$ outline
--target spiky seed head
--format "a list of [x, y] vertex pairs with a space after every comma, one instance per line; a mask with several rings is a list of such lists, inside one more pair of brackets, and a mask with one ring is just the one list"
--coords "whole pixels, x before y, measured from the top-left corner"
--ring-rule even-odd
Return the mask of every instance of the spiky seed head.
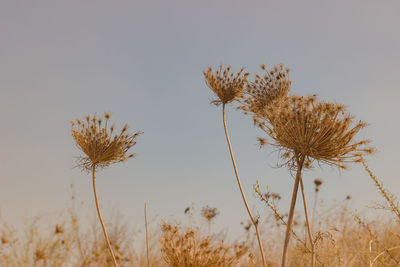
[[246, 83], [245, 93], [240, 100], [242, 105], [238, 108], [243, 110], [245, 113], [259, 116], [262, 114], [266, 115], [266, 111], [274, 102], [286, 97], [290, 90], [292, 82], [290, 79], [288, 69], [284, 69], [283, 64], [276, 66], [269, 70], [264, 63], [260, 68], [266, 73], [263, 75], [255, 74], [255, 81]]
[[258, 126], [268, 134], [274, 141], [273, 145], [286, 152], [291, 152], [292, 157], [288, 159], [285, 157], [285, 162], [290, 168], [296, 166], [298, 158], [303, 158], [305, 163], [304, 167], [311, 168], [313, 160], [342, 168], [346, 168], [346, 163], [357, 162], [362, 155], [373, 153], [375, 149], [363, 146], [369, 143], [369, 140], [355, 141], [355, 137], [358, 132], [368, 124], [361, 122], [354, 123], [353, 117], [345, 112], [345, 107], [341, 104], [319, 101], [315, 96], [311, 96], [302, 97], [294, 95], [290, 95], [277, 102], [272, 103], [269, 108], [260, 113], [255, 113], [254, 116]]
[[201, 215], [209, 222], [215, 218], [219, 213], [217, 209], [218, 208], [212, 208], [208, 206], [204, 206], [201, 211]]
[[109, 112], [105, 112], [104, 115], [105, 119], [108, 120], [111, 118], [111, 114]]
[[268, 140], [264, 138], [259, 137], [257, 138], [258, 142], [258, 143], [260, 147], [261, 148], [268, 144]]
[[216, 105], [223, 104], [227, 104], [234, 101], [239, 99], [242, 95], [247, 82], [247, 77], [249, 73], [245, 73], [243, 67], [239, 72], [235, 73], [230, 73], [231, 66], [227, 66], [224, 70], [221, 64], [214, 74], [211, 66], [205, 71], [203, 73], [205, 77], [205, 81], [208, 87], [213, 91], [217, 98], [211, 102]]
[[[87, 123], [80, 122], [82, 121], [76, 119], [76, 123], [72, 123], [72, 135], [78, 147], [85, 155], [78, 158], [78, 166], [85, 170], [91, 171], [92, 167], [99, 168], [103, 168], [118, 162], [123, 162], [130, 158], [134, 157], [135, 153], [127, 154], [128, 150], [136, 144], [136, 137], [144, 132], [139, 131], [132, 134], [127, 133], [128, 125], [124, 126], [120, 134], [114, 134], [114, 125], [108, 128], [107, 123], [102, 126], [102, 118], [97, 118], [95, 114], [92, 118], [88, 114], [85, 118]], [[107, 122], [110, 118], [110, 113], [105, 113], [104, 117]]]

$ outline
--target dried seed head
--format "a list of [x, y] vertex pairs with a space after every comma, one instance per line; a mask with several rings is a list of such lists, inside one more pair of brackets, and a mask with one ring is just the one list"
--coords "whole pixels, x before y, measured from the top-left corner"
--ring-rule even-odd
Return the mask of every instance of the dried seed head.
[[213, 220], [219, 213], [217, 209], [218, 208], [212, 208], [208, 206], [206, 206], [202, 208], [201, 213], [202, 217], [203, 217], [209, 222]]
[[248, 249], [246, 246], [234, 244], [232, 245], [228, 245], [222, 240], [217, 240], [215, 236], [203, 236], [198, 229], [191, 228], [181, 229], [184, 227], [179, 227], [166, 222], [163, 222], [161, 226], [162, 234], [160, 241], [162, 256], [169, 266], [219, 266], [223, 267], [234, 266], [237, 261], [244, 255], [246, 254]]
[[261, 149], [262, 146], [263, 147], [268, 144], [268, 140], [264, 138], [258, 137], [258, 139], [257, 137], [258, 143]]
[[321, 179], [315, 179], [314, 182], [315, 187], [315, 191], [316, 193], [319, 192], [319, 188], [322, 184], [323, 183]]
[[[342, 168], [346, 168], [346, 163], [357, 162], [362, 155], [374, 153], [374, 149], [369, 147], [363, 147], [370, 142], [367, 140], [355, 141], [355, 135], [368, 124], [363, 122], [359, 122], [354, 125], [353, 118], [351, 115], [345, 113], [345, 107], [341, 104], [319, 101], [315, 96], [310, 96], [302, 97], [294, 95], [290, 95], [270, 104], [268, 109], [264, 109], [259, 113], [254, 113], [253, 118], [258, 126], [268, 134], [274, 141], [273, 145], [284, 151], [282, 158], [284, 161], [284, 165], [294, 168], [297, 164], [297, 160], [303, 158], [304, 168], [311, 168], [313, 160]], [[288, 159], [286, 152], [290, 152], [292, 156]]]
[[274, 66], [273, 69], [269, 70], [266, 68], [265, 64], [261, 64], [261, 69], [265, 71], [265, 74], [262, 76], [258, 74], [255, 75], [255, 82], [248, 82], [245, 90], [245, 94], [240, 101], [243, 105], [238, 108], [243, 110], [246, 113], [251, 113], [254, 117], [257, 113], [257, 116], [266, 115], [266, 113], [271, 104], [287, 96], [290, 90], [292, 82], [289, 76], [289, 70], [283, 68], [283, 63], [278, 66]]
[[114, 129], [114, 124], [108, 129], [107, 123], [110, 118], [110, 114], [106, 112], [104, 116], [106, 121], [105, 125], [102, 125], [102, 118], [97, 119], [95, 114], [91, 119], [87, 114], [86, 118], [86, 125], [79, 120], [76, 120], [77, 124], [72, 124], [72, 135], [79, 149], [87, 155], [78, 158], [78, 166], [85, 170], [91, 170], [92, 167], [99, 168], [97, 167], [103, 168], [117, 162], [123, 162], [130, 158], [134, 157], [134, 154], [127, 154], [129, 149], [136, 144], [135, 138], [143, 132], [136, 132], [132, 134], [127, 133], [128, 125], [124, 126], [120, 134], [113, 135]]
[[210, 67], [205, 71], [203, 73], [205, 77], [205, 81], [208, 87], [214, 92], [218, 99], [213, 100], [211, 103], [218, 105], [221, 104], [227, 104], [236, 100], [240, 98], [243, 94], [244, 89], [247, 82], [247, 77], [250, 73], [245, 73], [243, 68], [235, 74], [230, 72], [230, 66], [226, 67], [223, 71], [222, 65], [217, 69], [214, 75], [212, 67]]
[[46, 260], [47, 259], [47, 255], [44, 249], [45, 248], [42, 248], [38, 246], [37, 248], [36, 246], [35, 255], [35, 262], [42, 260]]
[[184, 214], [187, 214], [190, 210], [191, 208], [190, 207], [186, 207], [184, 211]]
[[4, 236], [2, 236], [0, 240], [0, 241], [1, 244], [5, 244], [9, 243], [8, 239]]

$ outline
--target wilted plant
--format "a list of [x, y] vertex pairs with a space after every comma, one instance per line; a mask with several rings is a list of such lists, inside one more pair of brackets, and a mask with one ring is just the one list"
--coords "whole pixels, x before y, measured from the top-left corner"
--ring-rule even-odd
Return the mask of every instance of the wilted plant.
[[105, 123], [101, 118], [97, 118], [95, 114], [92, 118], [88, 115], [86, 116], [85, 121], [78, 120], [71, 121], [72, 127], [72, 135], [79, 149], [87, 155], [78, 158], [78, 166], [83, 170], [92, 172], [92, 178], [95, 201], [98, 215], [109, 250], [112, 256], [113, 262], [115, 266], [118, 266], [100, 211], [97, 194], [95, 173], [96, 169], [107, 167], [114, 163], [121, 162], [125, 162], [128, 158], [132, 158], [136, 154], [127, 154], [129, 149], [136, 144], [135, 138], [143, 132], [136, 132], [132, 134], [127, 133], [128, 126], [126, 124], [119, 133], [115, 133], [115, 126], [113, 125], [109, 127], [110, 114], [105, 112], [104, 117]]
[[162, 236], [160, 241], [163, 258], [171, 267], [185, 267], [189, 266], [194, 267], [211, 267], [218, 266], [225, 267], [232, 266], [243, 256], [247, 253], [248, 247], [239, 244], [225, 245], [222, 240], [220, 241], [214, 239], [210, 236], [202, 236], [198, 230], [191, 228], [182, 229], [176, 225], [164, 222], [162, 224]]
[[[314, 242], [312, 237], [311, 226], [309, 221], [303, 183], [301, 176], [303, 168], [312, 168], [312, 162], [324, 163], [344, 169], [347, 163], [360, 161], [361, 155], [374, 152], [372, 148], [365, 148], [364, 145], [369, 143], [369, 140], [354, 141], [355, 135], [367, 125], [360, 121], [354, 125], [352, 116], [346, 113], [344, 105], [320, 101], [314, 96], [301, 97], [287, 94], [291, 83], [288, 77], [288, 71], [281, 65], [268, 72], [264, 66], [261, 67], [268, 73], [263, 77], [256, 75], [256, 85], [263, 84], [259, 86], [250, 85], [242, 101], [243, 105], [241, 109], [251, 114], [256, 125], [265, 132], [273, 140], [270, 144], [278, 149], [283, 160], [282, 166], [286, 165], [291, 170], [295, 170], [296, 174], [287, 226], [282, 259], [282, 266], [286, 266], [286, 257], [298, 188], [300, 183], [309, 237], [312, 249], [312, 267], [315, 263]], [[258, 138], [262, 147], [269, 143], [265, 138]]]
[[230, 72], [231, 67], [229, 66], [224, 69], [221, 64], [214, 74], [212, 68], [210, 67], [205, 71], [203, 72], [207, 86], [214, 92], [217, 97], [218, 98], [210, 102], [216, 105], [222, 104], [222, 115], [225, 134], [231, 158], [237, 182], [245, 205], [250, 218], [255, 228], [259, 245], [261, 255], [263, 259], [263, 265], [266, 267], [266, 263], [265, 256], [258, 227], [258, 221], [253, 216], [248, 205], [241, 183], [238, 172], [227, 129], [225, 113], [225, 106], [230, 103], [242, 97], [247, 83], [247, 77], [249, 73], [245, 73], [243, 68], [235, 74]]
[[[309, 236], [313, 253], [312, 267], [315, 262], [314, 244], [308, 215], [303, 183], [301, 175], [303, 167], [311, 169], [313, 161], [324, 163], [342, 168], [346, 167], [345, 163], [358, 162], [362, 154], [372, 153], [374, 149], [368, 148], [364, 148], [363, 145], [367, 144], [369, 140], [358, 141], [354, 141], [355, 136], [366, 124], [362, 122], [358, 122], [353, 126], [353, 119], [350, 115], [346, 114], [344, 106], [334, 103], [318, 101], [315, 96], [306, 97], [291, 96], [281, 102], [279, 107], [269, 109], [268, 123], [259, 123], [259, 125], [274, 141], [274, 145], [278, 147], [284, 151], [283, 156], [285, 160], [284, 164], [288, 165], [290, 169], [296, 169], [297, 173], [292, 199], [288, 222], [289, 228], [293, 216], [298, 184], [300, 183]], [[290, 230], [288, 228], [285, 243], [286, 250], [289, 240]], [[283, 263], [283, 267], [285, 264], [285, 252], [284, 250]]]

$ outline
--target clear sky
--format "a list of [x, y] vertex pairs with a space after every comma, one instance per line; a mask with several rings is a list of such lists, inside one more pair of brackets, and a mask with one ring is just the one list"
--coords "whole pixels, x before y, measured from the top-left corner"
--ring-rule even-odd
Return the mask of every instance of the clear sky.
[[[344, 103], [357, 118], [370, 123], [360, 137], [372, 139], [378, 153], [368, 159], [370, 166], [392, 192], [400, 197], [400, 180], [398, 168], [399, 142], [399, 113], [398, 109], [400, 64], [400, 1], [260, 1], [213, 0], [191, 1], [187, 0], [153, 1], [36, 1], [0, 0], [0, 210], [3, 218], [11, 222], [39, 214], [49, 214], [69, 206], [71, 193], [69, 185], [74, 182], [77, 200], [84, 202], [81, 208], [86, 214], [95, 214], [90, 176], [74, 168], [74, 157], [82, 154], [73, 143], [69, 120], [109, 110], [118, 127], [128, 122], [132, 130], [144, 130], [133, 150], [138, 156], [124, 164], [118, 164], [98, 174], [98, 188], [105, 219], [115, 207], [134, 225], [142, 225], [143, 203], [147, 201], [151, 215], [158, 214], [161, 218], [182, 220], [185, 207], [193, 203], [198, 210], [205, 205], [215, 206], [221, 211], [216, 223], [221, 228], [239, 229], [239, 222], [248, 219], [234, 178], [221, 121], [221, 109], [209, 104], [212, 94], [205, 84], [202, 71], [210, 65], [229, 64], [236, 70], [243, 66], [252, 73], [260, 72], [259, 63], [274, 64], [282, 63], [292, 69], [293, 92], [300, 95], [316, 93], [321, 99]], [[253, 126], [250, 118], [230, 107], [227, 115], [233, 147], [244, 186], [251, 206], [262, 214], [268, 214], [262, 204], [252, 196], [252, 185], [257, 181], [282, 195], [281, 209], [287, 211], [293, 183], [287, 170], [273, 168], [278, 158], [269, 147], [259, 151], [255, 138], [263, 134]], [[341, 200], [351, 194], [354, 208], [361, 208], [380, 198], [370, 179], [360, 166], [353, 166], [350, 171], [339, 172], [328, 167], [306, 172], [304, 178], [311, 199], [313, 188], [312, 181], [319, 176], [324, 180], [320, 193], [325, 200]]]

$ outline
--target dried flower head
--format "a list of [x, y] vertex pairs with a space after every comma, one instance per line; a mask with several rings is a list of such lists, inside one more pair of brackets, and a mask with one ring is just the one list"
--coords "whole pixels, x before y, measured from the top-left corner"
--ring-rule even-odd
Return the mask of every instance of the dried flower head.
[[248, 252], [248, 247], [242, 244], [234, 243], [230, 245], [225, 243], [223, 240], [219, 240], [214, 236], [203, 236], [198, 229], [187, 227], [189, 228], [184, 228], [165, 222], [163, 222], [161, 226], [162, 234], [160, 241], [162, 256], [169, 266], [181, 267], [190, 266], [194, 267], [207, 266], [222, 266], [220, 267], [236, 266], [237, 262]]
[[201, 211], [201, 215], [209, 222], [215, 218], [219, 213], [217, 209], [218, 208], [212, 208], [208, 206], [204, 206]]
[[222, 104], [226, 104], [231, 102], [240, 98], [243, 94], [244, 89], [247, 82], [247, 77], [249, 73], [245, 73], [243, 68], [235, 74], [236, 73], [230, 73], [231, 66], [227, 66], [224, 70], [221, 64], [219, 68], [216, 71], [214, 75], [212, 67], [210, 67], [205, 71], [203, 73], [205, 77], [205, 81], [207, 85], [215, 94], [218, 98], [210, 102], [217, 105]]
[[0, 240], [1, 245], [2, 244], [6, 244], [10, 242], [9, 241], [5, 236], [2, 236]]
[[322, 184], [323, 183], [321, 179], [315, 179], [314, 182], [315, 188], [315, 192], [319, 192], [319, 188]]
[[64, 233], [64, 228], [61, 226], [57, 224], [55, 228], [54, 234], [55, 233], [56, 234], [60, 234]]
[[[303, 158], [305, 162], [309, 162], [303, 166], [310, 169], [313, 161], [336, 166], [340, 168], [346, 168], [345, 163], [358, 162], [363, 154], [373, 153], [375, 149], [365, 146], [370, 140], [355, 141], [355, 135], [368, 124], [360, 121], [354, 124], [354, 118], [345, 112], [345, 107], [339, 104], [320, 101], [314, 96], [299, 97], [295, 95], [291, 95], [280, 101], [268, 106], [261, 115], [255, 114], [255, 118], [256, 124], [268, 134], [275, 141], [273, 145], [284, 151], [284, 155], [285, 164], [294, 169], [296, 165], [296, 160]], [[287, 158], [287, 152], [292, 156]]]
[[290, 90], [292, 83], [289, 76], [290, 70], [289, 68], [285, 68], [281, 63], [279, 66], [274, 66], [269, 71], [263, 63], [260, 68], [265, 71], [264, 75], [255, 74], [255, 82], [248, 82], [246, 88], [245, 93], [245, 97], [241, 101], [243, 105], [238, 108], [241, 109], [247, 114], [249, 113], [254, 115], [255, 114], [258, 116], [266, 115], [265, 112], [266, 108], [272, 104], [273, 102], [286, 97]]
[[315, 186], [318, 187], [321, 185], [323, 184], [321, 183], [323, 183], [321, 179], [315, 179], [314, 182]]
[[135, 156], [135, 154], [127, 154], [129, 149], [136, 144], [135, 138], [144, 132], [136, 132], [132, 134], [127, 133], [128, 126], [126, 124], [119, 133], [116, 133], [114, 125], [109, 126], [110, 113], [105, 113], [104, 118], [104, 125], [102, 118], [97, 118], [95, 114], [92, 118], [88, 115], [85, 117], [85, 121], [78, 120], [71, 121], [72, 127], [72, 135], [79, 149], [80, 149], [87, 155], [78, 158], [78, 166], [85, 170], [91, 170], [92, 167], [99, 168], [97, 167], [104, 168], [114, 163], [126, 161], [127, 159]]
[[45, 249], [38, 245], [36, 248], [35, 253], [35, 264], [38, 261], [42, 260], [46, 260], [48, 257], [45, 251]]

